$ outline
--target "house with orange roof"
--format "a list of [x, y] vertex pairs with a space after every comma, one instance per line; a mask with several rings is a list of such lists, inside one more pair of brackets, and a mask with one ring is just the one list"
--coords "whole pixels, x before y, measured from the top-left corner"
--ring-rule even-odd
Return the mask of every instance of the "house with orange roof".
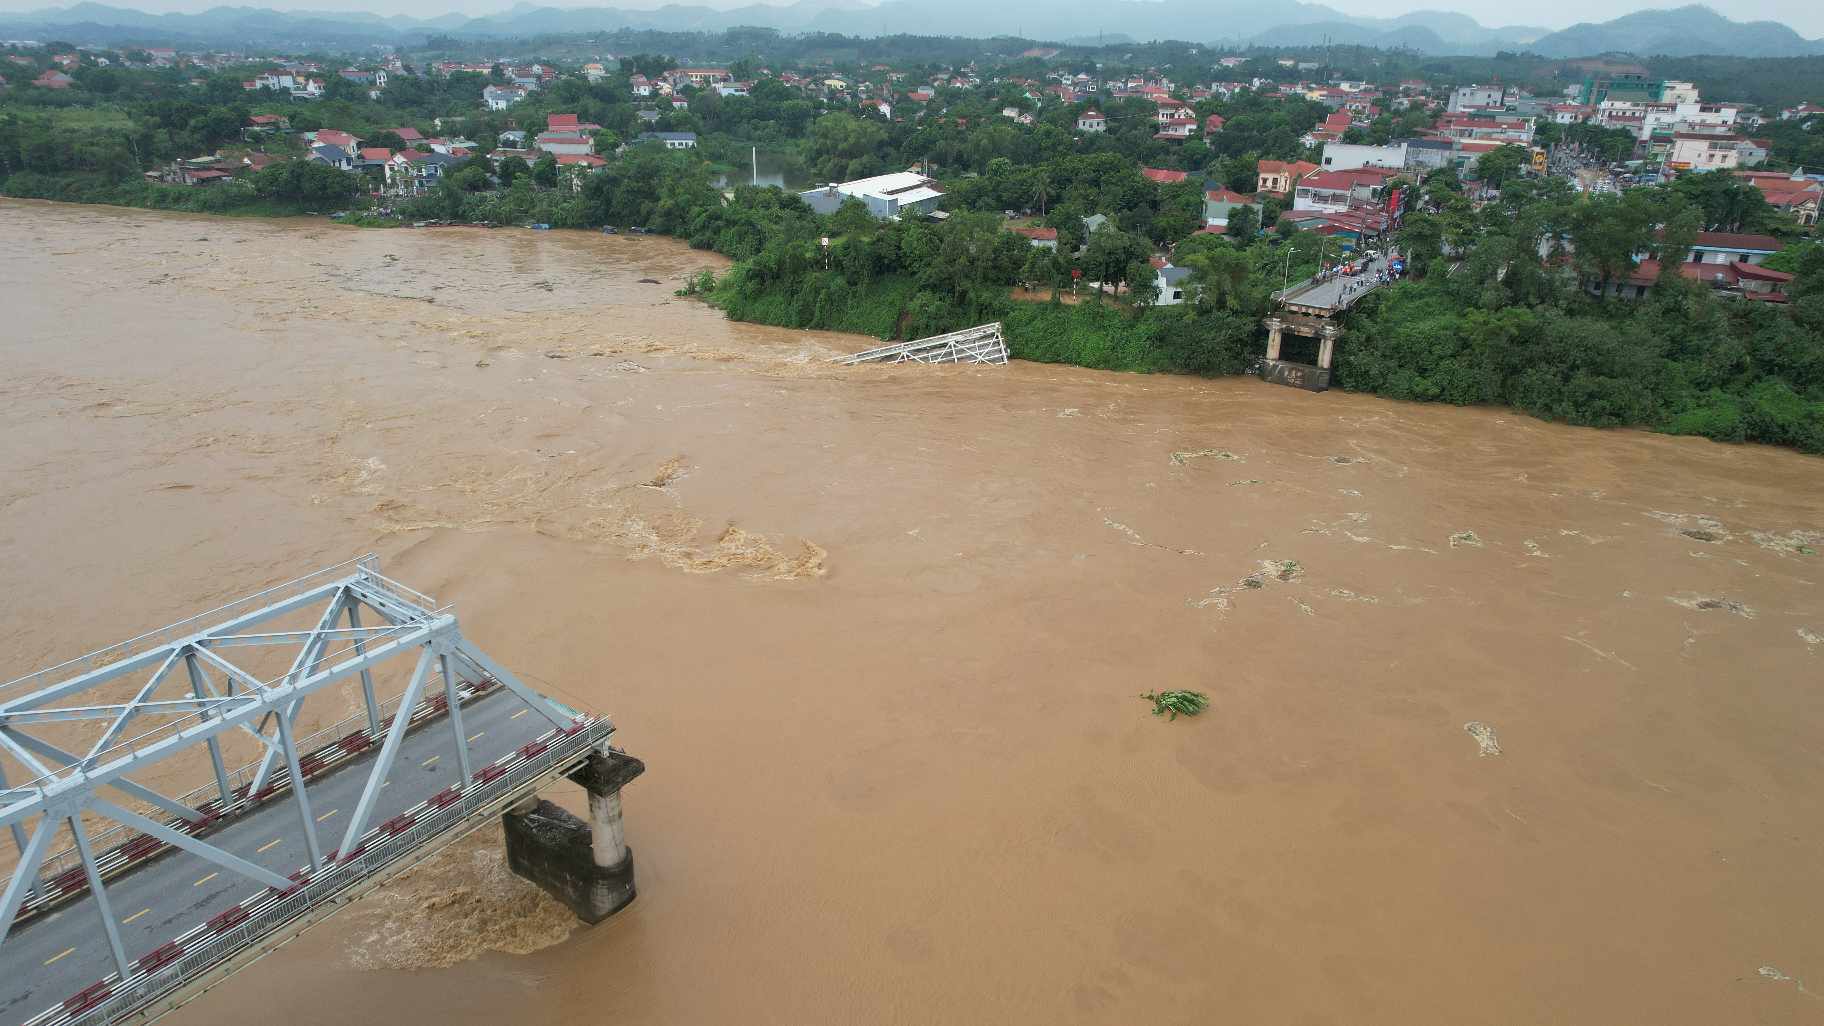
[[1319, 169], [1318, 165], [1305, 161], [1260, 160], [1257, 166], [1257, 192], [1283, 197], [1294, 190], [1299, 180]]

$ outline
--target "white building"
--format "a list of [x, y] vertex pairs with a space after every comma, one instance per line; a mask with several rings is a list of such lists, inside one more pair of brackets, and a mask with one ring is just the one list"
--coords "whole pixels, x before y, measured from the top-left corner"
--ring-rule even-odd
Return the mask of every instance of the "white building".
[[1741, 150], [1746, 140], [1738, 136], [1707, 133], [1676, 132], [1666, 158], [1668, 166], [1680, 169], [1698, 171], [1733, 169], [1741, 165]]
[[1363, 167], [1382, 167], [1398, 170], [1407, 167], [1408, 148], [1405, 142], [1382, 146], [1350, 144], [1331, 142], [1324, 145], [1321, 163], [1324, 170], [1347, 170]]
[[660, 142], [668, 149], [694, 149], [697, 144], [697, 138], [694, 132], [642, 132], [636, 136], [634, 142], [640, 144], [651, 142]]
[[1448, 103], [1447, 112], [1453, 113], [1505, 108], [1505, 88], [1500, 86], [1489, 86], [1469, 85], [1457, 88], [1451, 93]]
[[883, 220], [897, 219], [907, 216], [921, 216], [934, 212], [943, 194], [931, 179], [914, 171], [891, 173], [843, 183], [834, 183], [799, 194], [818, 214], [834, 214], [849, 198], [861, 201], [875, 218]]
[[523, 87], [514, 85], [502, 86], [489, 85], [483, 89], [483, 99], [488, 109], [495, 111], [504, 110], [524, 99], [528, 91]]
[[1104, 133], [1106, 129], [1106, 117], [1099, 112], [1093, 110], [1083, 113], [1077, 120], [1077, 131], [1088, 133]]

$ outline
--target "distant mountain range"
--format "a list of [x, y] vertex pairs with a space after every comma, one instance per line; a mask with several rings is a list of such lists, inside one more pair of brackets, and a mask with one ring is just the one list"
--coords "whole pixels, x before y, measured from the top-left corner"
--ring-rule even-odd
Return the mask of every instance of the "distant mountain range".
[[1824, 40], [1808, 40], [1780, 22], [1736, 22], [1702, 5], [1642, 11], [1602, 23], [1583, 23], [1559, 31], [1527, 26], [1486, 27], [1460, 12], [1422, 11], [1391, 18], [1361, 18], [1319, 3], [1291, 0], [1265, 9], [1250, 0], [1109, 0], [1061, 4], [1054, 0], [1005, 0], [985, 9], [975, 0], [886, 0], [874, 6], [858, 0], [800, 0], [782, 5], [757, 4], [725, 10], [676, 3], [652, 9], [543, 7], [524, 3], [492, 16], [386, 17], [360, 12], [283, 12], [251, 7], [220, 7], [196, 14], [153, 14], [91, 2], [0, 16], [0, 38], [57, 38], [79, 43], [322, 47], [417, 43], [434, 34], [502, 38], [637, 29], [714, 32], [737, 27], [763, 27], [791, 33], [817, 31], [860, 36], [899, 34], [930, 35], [938, 25], [955, 34], [1069, 41], [1081, 45], [1151, 39], [1178, 39], [1220, 46], [1313, 46], [1329, 44], [1405, 48], [1429, 54], [1487, 55], [1503, 50], [1528, 51], [1550, 57], [1578, 57], [1609, 53], [1778, 57], [1824, 54]]

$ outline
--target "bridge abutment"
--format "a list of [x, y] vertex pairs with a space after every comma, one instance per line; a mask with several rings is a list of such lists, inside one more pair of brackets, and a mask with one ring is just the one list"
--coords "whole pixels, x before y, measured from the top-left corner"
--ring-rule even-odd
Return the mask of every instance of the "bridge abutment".
[[598, 750], [569, 777], [588, 791], [590, 816], [587, 822], [547, 800], [528, 801], [502, 814], [508, 862], [514, 873], [533, 882], [569, 907], [579, 918], [594, 925], [630, 904], [636, 895], [633, 854], [625, 842], [620, 789], [645, 771], [642, 760], [611, 750]]

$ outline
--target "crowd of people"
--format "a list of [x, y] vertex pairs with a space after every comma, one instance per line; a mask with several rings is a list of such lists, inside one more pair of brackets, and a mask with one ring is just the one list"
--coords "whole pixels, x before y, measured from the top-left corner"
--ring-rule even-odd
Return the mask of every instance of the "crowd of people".
[[1360, 260], [1353, 260], [1335, 264], [1326, 264], [1318, 273], [1315, 280], [1320, 283], [1339, 280], [1344, 282], [1342, 294], [1345, 298], [1377, 285], [1393, 283], [1400, 275], [1400, 271], [1396, 270], [1397, 256], [1377, 249], [1372, 249], [1365, 252]]

